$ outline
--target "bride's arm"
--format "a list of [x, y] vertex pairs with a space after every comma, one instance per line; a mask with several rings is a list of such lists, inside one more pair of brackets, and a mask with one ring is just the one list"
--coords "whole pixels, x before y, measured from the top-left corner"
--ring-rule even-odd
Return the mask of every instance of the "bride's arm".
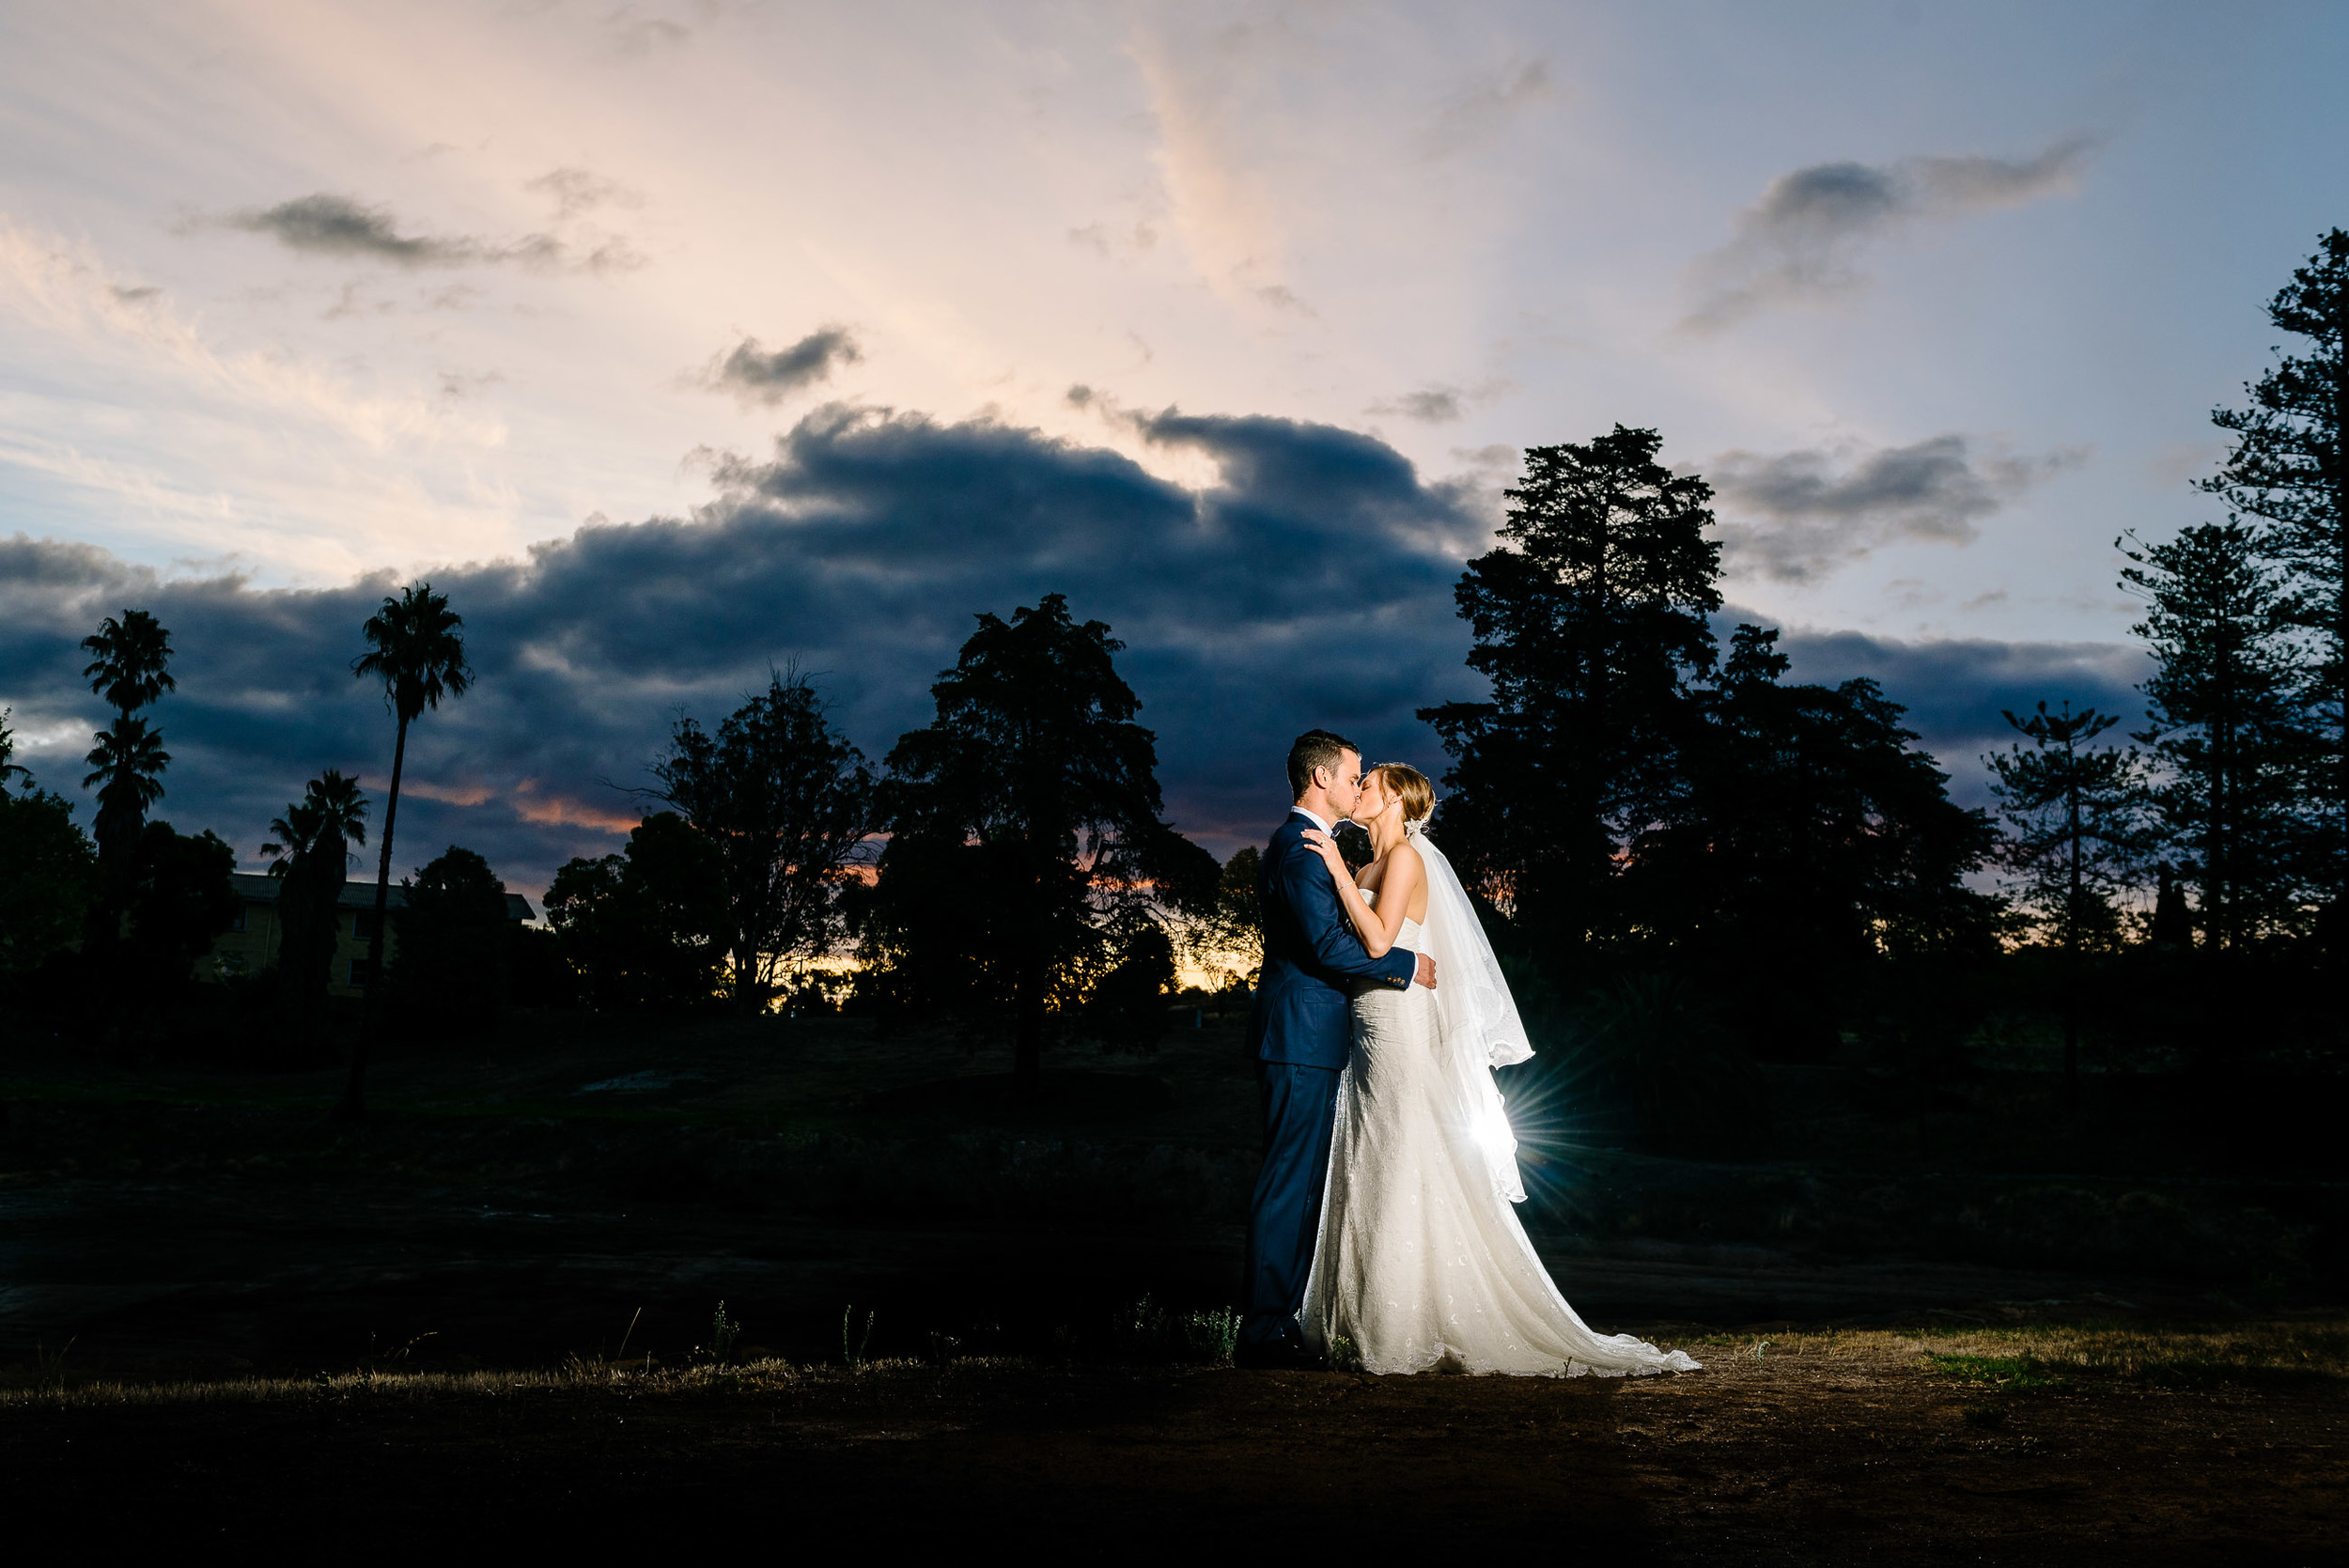
[[1331, 837], [1309, 827], [1302, 835], [1304, 842], [1319, 855], [1330, 869], [1342, 905], [1370, 956], [1383, 958], [1391, 950], [1423, 873], [1416, 852], [1404, 846], [1391, 858], [1378, 907], [1374, 908], [1364, 898]]

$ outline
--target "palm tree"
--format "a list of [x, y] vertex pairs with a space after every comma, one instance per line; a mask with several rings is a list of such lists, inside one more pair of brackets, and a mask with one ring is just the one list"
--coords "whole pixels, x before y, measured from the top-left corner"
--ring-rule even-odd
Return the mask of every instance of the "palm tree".
[[93, 691], [117, 711], [114, 726], [95, 737], [99, 744], [86, 757], [96, 770], [85, 780], [85, 787], [105, 779], [94, 829], [112, 899], [129, 878], [129, 860], [143, 826], [146, 811], [164, 793], [157, 778], [170, 759], [161, 748], [161, 733], [132, 715], [177, 686], [166, 667], [172, 654], [167, 629], [148, 611], [126, 609], [119, 620], [110, 616], [81, 645], [95, 656], [84, 672]]
[[172, 653], [168, 632], [149, 612], [126, 609], [119, 621], [111, 616], [102, 621], [99, 632], [84, 640], [82, 646], [97, 656], [83, 673], [94, 691], [124, 717], [156, 701], [163, 691], [176, 690], [176, 681], [165, 669]]
[[382, 681], [386, 704], [396, 717], [396, 745], [382, 832], [368, 960], [368, 1029], [363, 1030], [353, 1052], [345, 1098], [336, 1114], [356, 1121], [363, 1113], [364, 1075], [369, 1033], [381, 1017], [384, 934], [397, 810], [408, 727], [428, 706], [436, 709], [443, 698], [461, 696], [474, 677], [464, 659], [461, 618], [450, 610], [446, 597], [421, 582], [409, 585], [397, 598], [388, 597], [361, 629], [371, 651], [352, 662], [355, 676]]
[[274, 840], [260, 846], [261, 857], [274, 861], [270, 874], [284, 880], [278, 902], [283, 931], [279, 953], [281, 996], [287, 1015], [297, 1023], [307, 1022], [321, 1004], [331, 965], [339, 896], [347, 880], [350, 844], [364, 844], [366, 803], [356, 779], [331, 768], [308, 784], [303, 800], [288, 805], [285, 815], [269, 825]]
[[143, 719], [124, 713], [93, 737], [97, 743], [86, 759], [94, 769], [83, 779], [84, 788], [97, 787], [98, 808], [94, 827], [101, 859], [117, 882], [127, 873], [129, 859], [144, 823], [147, 810], [165, 793], [159, 778], [172, 758], [163, 748], [161, 733]]

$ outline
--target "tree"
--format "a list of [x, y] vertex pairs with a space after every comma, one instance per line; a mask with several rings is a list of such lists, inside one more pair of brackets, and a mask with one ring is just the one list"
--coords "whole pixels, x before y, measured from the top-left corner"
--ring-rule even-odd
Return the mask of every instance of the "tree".
[[444, 1034], [469, 1034], [494, 1024], [505, 1003], [512, 926], [504, 886], [481, 855], [452, 845], [403, 883], [404, 905], [396, 914], [398, 953], [380, 989], [411, 1023]]
[[119, 619], [108, 616], [81, 645], [95, 656], [83, 671], [93, 691], [117, 711], [112, 724], [95, 737], [97, 747], [86, 756], [94, 770], [84, 781], [84, 787], [101, 786], [93, 831], [106, 877], [106, 895], [94, 908], [88, 946], [101, 952], [115, 940], [135, 851], [148, 809], [164, 794], [159, 778], [171, 759], [162, 746], [161, 732], [133, 715], [177, 687], [167, 668], [172, 653], [168, 632], [149, 612], [127, 608]]
[[277, 904], [281, 932], [278, 964], [280, 1001], [289, 1024], [298, 1030], [314, 1028], [324, 1006], [336, 945], [341, 894], [347, 882], [351, 845], [365, 845], [366, 803], [357, 780], [331, 768], [308, 784], [303, 800], [288, 805], [285, 815], [270, 824], [274, 839], [261, 846], [260, 856], [272, 861], [270, 875], [282, 879]]
[[1789, 664], [1770, 629], [1739, 626], [1717, 680], [1690, 695], [1692, 719], [1679, 745], [1678, 776], [1653, 825], [1632, 839], [1622, 874], [1626, 915], [1648, 942], [1653, 966], [1676, 969], [1740, 1009], [1746, 1035], [1773, 1057], [1820, 1061], [1840, 1040], [1841, 1014], [1873, 965], [1984, 951], [1992, 908], [1964, 882], [1983, 862], [1993, 834], [1982, 815], [1949, 801], [1946, 778], [1874, 682], [1858, 678], [1834, 687], [1784, 682]]
[[132, 994], [150, 1006], [185, 988], [196, 962], [210, 951], [213, 941], [233, 924], [242, 905], [231, 878], [238, 860], [233, 848], [210, 831], [182, 836], [166, 820], [146, 823], [134, 849], [126, 909], [126, 955], [136, 983]]
[[97, 743], [86, 758], [93, 769], [83, 780], [84, 788], [97, 788], [95, 832], [107, 894], [99, 908], [94, 946], [102, 950], [114, 939], [148, 810], [165, 794], [160, 776], [168, 768], [171, 754], [162, 747], [162, 734], [142, 718], [120, 714], [94, 737]]
[[2214, 411], [2213, 421], [2235, 438], [2225, 464], [2202, 488], [2224, 498], [2233, 515], [2251, 518], [2259, 553], [2284, 567], [2288, 575], [2278, 607], [2284, 618], [2312, 635], [2312, 647], [2300, 671], [2303, 697], [2312, 727], [2312, 761], [2318, 831], [2307, 840], [2305, 876], [2317, 895], [2333, 902], [2349, 895], [2349, 233], [2335, 227], [2266, 308], [2272, 326], [2307, 345], [2299, 353], [2284, 353], [2258, 382], [2247, 386], [2247, 407]]
[[2148, 780], [2141, 756], [2134, 751], [2089, 744], [2121, 721], [2090, 707], [2075, 715], [2068, 702], [2052, 715], [2043, 700], [2029, 720], [2005, 711], [2007, 722], [2030, 740], [1984, 758], [1992, 772], [1991, 789], [2010, 830], [1999, 851], [2023, 908], [2037, 918], [2042, 931], [2064, 955], [2062, 1018], [2066, 1104], [2077, 1107], [2081, 961], [2085, 948], [2115, 944], [2120, 928], [2112, 898], [2139, 881], [2150, 844]]
[[727, 907], [723, 860], [713, 843], [671, 812], [647, 816], [633, 830], [624, 852], [597, 860], [574, 859], [557, 871], [545, 901], [548, 922], [559, 938], [565, 957], [584, 979], [592, 1004], [602, 1009], [677, 1009], [706, 1003], [719, 993]]
[[1687, 716], [1686, 683], [1715, 661], [1707, 615], [1718, 607], [1718, 545], [1703, 536], [1712, 520], [1707, 484], [1657, 464], [1658, 434], [1620, 426], [1592, 442], [1530, 448], [1497, 549], [1469, 564], [1455, 596], [1476, 641], [1468, 662], [1491, 681], [1491, 700], [1422, 709], [1454, 760], [1440, 826], [1467, 877], [1497, 907], [1563, 942], [1614, 930], [1612, 881], [1625, 843], [1659, 815]]
[[8, 721], [12, 718], [12, 707], [0, 707], [0, 789], [4, 791], [11, 776], [20, 779], [22, 788], [28, 792], [34, 787], [30, 770], [13, 761], [16, 744], [14, 732]]
[[1158, 904], [1201, 913], [1214, 899], [1220, 868], [1161, 819], [1153, 733], [1132, 722], [1142, 705], [1113, 668], [1121, 644], [1101, 621], [1072, 622], [1064, 595], [1050, 594], [1005, 621], [984, 613], [954, 666], [932, 686], [936, 721], [901, 737], [890, 753], [883, 800], [892, 835], [863, 924], [869, 955], [887, 962], [919, 1004], [951, 1001], [1011, 1015], [1017, 1080], [1031, 1094], [1040, 1081], [1042, 1043], [1050, 1016], [1073, 1011]]
[[1204, 913], [1180, 923], [1181, 945], [1186, 966], [1212, 976], [1221, 975], [1224, 991], [1252, 990], [1257, 981], [1262, 960], [1262, 931], [1257, 881], [1261, 857], [1259, 849], [1250, 845], [1236, 851], [1222, 866], [1214, 902]]
[[86, 914], [101, 891], [97, 855], [86, 834], [72, 820], [72, 804], [58, 794], [26, 788], [12, 794], [0, 789], [0, 975], [31, 971], [51, 955], [70, 947], [83, 930]]
[[368, 1021], [354, 1043], [345, 1094], [336, 1114], [344, 1120], [358, 1120], [364, 1113], [364, 1079], [371, 1032], [380, 1025], [382, 1004], [383, 953], [396, 819], [408, 729], [428, 706], [436, 710], [443, 698], [459, 698], [470, 687], [474, 675], [465, 660], [461, 618], [450, 609], [446, 597], [420, 582], [407, 586], [397, 598], [387, 596], [361, 629], [371, 650], [352, 662], [354, 675], [381, 681], [386, 705], [396, 717], [395, 753], [380, 847], [379, 874], [370, 929], [368, 961]]
[[2164, 771], [2153, 794], [2165, 835], [2196, 857], [2184, 869], [2197, 883], [2207, 953], [2222, 963], [2248, 939], [2298, 925], [2303, 904], [2301, 791], [2313, 752], [2292, 637], [2288, 596], [2279, 572], [2257, 557], [2249, 530], [2233, 520], [2187, 528], [2175, 539], [2151, 547], [2126, 536], [2122, 583], [2148, 602], [2147, 618], [2132, 630], [2151, 645], [2158, 669], [2141, 689], [2148, 698], [2148, 728], [2135, 737], [2152, 748]]
[[839, 889], [868, 856], [868, 843], [879, 826], [874, 783], [863, 754], [828, 722], [821, 698], [805, 676], [774, 674], [769, 686], [708, 734], [689, 717], [677, 721], [668, 753], [652, 767], [661, 787], [652, 793], [716, 848], [725, 893], [721, 942], [730, 960], [732, 1001], [743, 1011], [764, 1008], [792, 962], [831, 953], [840, 939]]

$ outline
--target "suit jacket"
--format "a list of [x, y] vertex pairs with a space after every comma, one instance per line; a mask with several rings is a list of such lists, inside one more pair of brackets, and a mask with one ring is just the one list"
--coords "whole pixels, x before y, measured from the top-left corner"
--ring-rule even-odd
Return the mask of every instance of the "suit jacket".
[[1417, 954], [1397, 946], [1378, 959], [1369, 956], [1346, 914], [1326, 865], [1301, 836], [1312, 820], [1294, 812], [1273, 834], [1261, 862], [1258, 885], [1265, 955], [1246, 1036], [1248, 1050], [1257, 1061], [1344, 1069], [1350, 1051], [1349, 992], [1359, 983], [1408, 988], [1416, 974]]

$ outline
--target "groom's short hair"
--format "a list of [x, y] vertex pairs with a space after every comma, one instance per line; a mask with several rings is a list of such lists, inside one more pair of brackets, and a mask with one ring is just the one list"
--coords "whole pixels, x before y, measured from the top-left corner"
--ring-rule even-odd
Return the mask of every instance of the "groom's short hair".
[[1287, 758], [1287, 770], [1293, 800], [1300, 799], [1313, 785], [1315, 769], [1321, 768], [1337, 768], [1345, 753], [1361, 751], [1350, 741], [1327, 730], [1315, 729], [1300, 735], [1293, 743]]

